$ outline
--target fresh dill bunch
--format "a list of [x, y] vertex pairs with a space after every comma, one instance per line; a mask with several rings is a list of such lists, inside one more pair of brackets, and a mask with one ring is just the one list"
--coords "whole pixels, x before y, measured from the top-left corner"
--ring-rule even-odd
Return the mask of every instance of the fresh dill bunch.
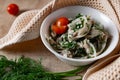
[[63, 80], [64, 77], [75, 76], [77, 75], [77, 72], [82, 71], [87, 67], [85, 66], [79, 67], [76, 69], [70, 71], [64, 72], [59, 72], [55, 73], [51, 72], [45, 70], [41, 63], [41, 60], [37, 61], [34, 60], [30, 58], [27, 58], [23, 56], [18, 59], [14, 60], [8, 60], [5, 56], [1, 56], [0, 59], [0, 80]]

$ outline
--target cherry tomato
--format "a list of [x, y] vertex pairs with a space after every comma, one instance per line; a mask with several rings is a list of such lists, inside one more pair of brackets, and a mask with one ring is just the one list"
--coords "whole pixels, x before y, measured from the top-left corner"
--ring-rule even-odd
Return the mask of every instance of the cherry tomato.
[[61, 17], [57, 19], [56, 24], [58, 26], [63, 26], [68, 24], [69, 22], [68, 18], [64, 17]]
[[8, 13], [12, 15], [17, 15], [19, 11], [19, 7], [15, 4], [9, 4], [7, 8]]
[[55, 23], [51, 26], [51, 30], [57, 34], [59, 35], [65, 33], [66, 32], [68, 28], [67, 25], [69, 22], [68, 18], [64, 17], [61, 17], [57, 19]]
[[65, 33], [66, 32], [68, 27], [67, 26], [67, 25], [60, 26], [54, 25], [52, 25], [51, 28], [52, 31], [59, 35]]

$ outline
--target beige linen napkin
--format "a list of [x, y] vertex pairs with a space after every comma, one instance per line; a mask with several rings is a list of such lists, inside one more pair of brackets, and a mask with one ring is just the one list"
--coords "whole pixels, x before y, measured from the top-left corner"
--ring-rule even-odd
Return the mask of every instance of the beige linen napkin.
[[109, 58], [108, 58], [102, 62], [97, 64], [97, 65], [88, 69], [83, 78], [83, 80], [120, 80], [120, 54], [113, 56]]
[[[25, 12], [16, 18], [16, 19], [13, 23], [7, 35], [0, 39], [0, 49], [2, 49], [13, 44], [29, 40], [35, 39], [40, 36], [39, 32], [40, 30], [40, 26], [45, 17], [51, 13], [52, 12], [63, 7], [74, 5], [87, 6], [94, 8], [100, 11], [109, 17], [116, 25], [119, 31], [120, 29], [120, 0], [53, 0], [44, 7], [40, 10], [33, 10]], [[92, 80], [93, 76], [99, 75], [103, 77], [106, 77], [101, 75], [103, 74], [99, 74], [99, 71], [102, 72], [104, 72], [104, 69], [102, 65], [101, 68], [97, 69], [94, 67], [100, 63], [102, 64], [100, 65], [108, 64], [105, 61], [105, 59], [111, 56], [119, 51], [120, 47], [120, 41], [117, 46], [113, 52], [108, 56], [99, 61], [92, 66], [91, 67], [88, 71], [91, 70], [92, 73], [95, 73], [93, 74], [91, 76], [89, 71], [89, 75], [86, 72], [84, 80], [88, 79], [87, 78], [87, 76], [89, 80]], [[109, 65], [107, 66], [115, 65], [113, 64], [117, 62], [117, 59], [119, 63], [120, 58], [118, 58]], [[94, 80], [102, 80], [104, 79], [100, 78], [95, 77]], [[109, 69], [109, 67], [105, 67], [105, 69]], [[106, 63], [101, 63], [103, 61]], [[110, 75], [111, 74], [105, 73], [106, 74]], [[98, 72], [96, 72], [97, 70]]]

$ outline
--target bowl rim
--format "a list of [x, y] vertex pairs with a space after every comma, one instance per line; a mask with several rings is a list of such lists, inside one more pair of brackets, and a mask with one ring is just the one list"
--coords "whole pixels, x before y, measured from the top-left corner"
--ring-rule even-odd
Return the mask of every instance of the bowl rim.
[[[117, 41], [114, 48], [106, 54], [102, 55], [100, 55], [97, 56], [93, 58], [84, 59], [80, 59], [76, 58], [78, 59], [74, 58], [65, 57], [55, 51], [49, 43], [50, 42], [47, 42], [46, 38], [45, 40], [43, 34], [42, 33], [43, 27], [42, 27], [45, 22], [45, 21], [47, 18], [49, 16], [53, 13], [54, 13], [60, 10], [61, 9], [69, 7], [75, 7], [73, 6], [69, 6], [61, 8], [49, 14], [50, 15], [46, 16], [41, 25], [40, 29], [40, 33], [41, 39], [46, 48], [50, 51], [56, 56], [58, 57], [59, 55], [59, 57], [67, 60], [79, 62], [80, 61], [84, 61], [84, 62], [97, 60], [102, 58], [108, 55], [116, 48], [118, 43], [119, 43], [119, 37], [120, 37], [118, 28], [115, 23], [107, 16], [103, 13], [96, 9], [90, 7], [84, 6], [74, 5], [76, 6], [83, 7], [95, 10], [105, 16], [107, 17], [105, 18], [107, 18], [111, 21], [112, 21], [112, 22], [115, 26], [117, 30], [117, 32], [116, 32], [118, 36], [118, 39], [115, 41]], [[101, 53], [103, 54], [105, 52]], [[48, 47], [48, 45], [49, 45], [49, 46]]]

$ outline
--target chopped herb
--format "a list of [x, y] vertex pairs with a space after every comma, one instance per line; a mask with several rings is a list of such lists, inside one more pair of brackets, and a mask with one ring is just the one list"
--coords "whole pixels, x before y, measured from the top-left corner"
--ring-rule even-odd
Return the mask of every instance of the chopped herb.
[[76, 28], [79, 29], [83, 27], [81, 24], [76, 24]]
[[82, 57], [86, 55], [87, 54], [84, 48], [79, 48], [75, 51], [74, 56], [75, 57]]
[[64, 41], [66, 42], [62, 42], [61, 45], [63, 48], [72, 49], [74, 49], [76, 46], [77, 45], [76, 42], [72, 42]]
[[79, 13], [76, 17], [77, 18], [84, 16], [83, 15]]
[[81, 20], [82, 26], [84, 26], [84, 20], [85, 19]]
[[75, 27], [73, 27], [74, 32], [78, 30], [84, 26], [81, 24], [76, 24]]

